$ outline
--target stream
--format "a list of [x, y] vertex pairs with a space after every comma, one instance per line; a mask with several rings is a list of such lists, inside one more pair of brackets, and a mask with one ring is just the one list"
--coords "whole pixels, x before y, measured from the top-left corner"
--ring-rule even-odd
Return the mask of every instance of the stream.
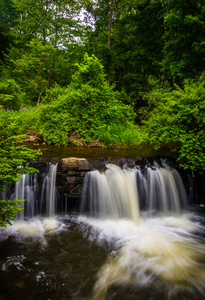
[[[142, 170], [138, 168], [130, 169], [126, 167], [122, 168], [113, 164], [108, 164], [105, 170], [93, 170], [87, 173], [84, 179], [82, 196], [79, 210], [73, 210], [62, 213], [55, 211], [55, 193], [48, 189], [49, 196], [45, 214], [19, 216], [12, 225], [0, 229], [0, 300], [7, 300], [55, 300], [59, 299], [74, 300], [182, 300], [194, 300], [205, 299], [205, 210], [203, 206], [189, 204], [181, 177], [177, 171], [162, 161], [160, 165], [156, 163]], [[49, 177], [55, 179], [55, 167]], [[56, 184], [52, 182], [50, 190]], [[59, 158], [59, 153], [52, 157]], [[61, 157], [65, 156], [61, 150]]]

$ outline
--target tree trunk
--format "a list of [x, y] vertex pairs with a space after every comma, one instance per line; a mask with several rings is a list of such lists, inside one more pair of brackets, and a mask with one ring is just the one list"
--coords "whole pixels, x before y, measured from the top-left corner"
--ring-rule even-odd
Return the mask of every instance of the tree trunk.
[[110, 48], [111, 42], [111, 36], [112, 22], [113, 18], [114, 6], [114, 0], [111, 0], [110, 3], [109, 8], [109, 12], [108, 27], [108, 40], [107, 44]]
[[39, 106], [41, 96], [45, 89], [44, 87], [43, 91], [42, 89], [38, 96], [37, 106]]
[[43, 41], [44, 47], [46, 44], [46, 36], [45, 25], [43, 25]]
[[20, 53], [21, 51], [21, 40], [22, 28], [22, 24], [23, 16], [20, 12], [20, 21], [21, 19], [20, 24], [20, 35], [19, 48]]

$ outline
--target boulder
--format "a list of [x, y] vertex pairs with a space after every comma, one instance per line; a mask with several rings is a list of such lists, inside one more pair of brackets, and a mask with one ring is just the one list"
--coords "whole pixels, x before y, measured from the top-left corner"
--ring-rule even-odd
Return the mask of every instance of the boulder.
[[79, 172], [85, 171], [89, 171], [91, 169], [89, 164], [87, 160], [84, 158], [68, 157], [70, 158], [63, 158], [59, 163], [59, 168], [62, 169], [63, 172], [65, 172], [65, 171], [69, 173], [71, 170], [71, 172], [76, 171], [81, 171]]

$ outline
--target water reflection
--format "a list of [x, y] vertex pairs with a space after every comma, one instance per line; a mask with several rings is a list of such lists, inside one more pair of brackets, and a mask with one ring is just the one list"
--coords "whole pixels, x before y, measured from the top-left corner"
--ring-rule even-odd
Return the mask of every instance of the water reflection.
[[152, 157], [171, 157], [176, 158], [176, 152], [170, 151], [170, 149], [165, 147], [159, 148], [161, 149], [156, 150], [152, 147], [148, 145], [139, 146], [135, 149], [124, 148], [115, 148], [117, 149], [112, 148], [90, 147], [82, 147], [70, 146], [66, 147], [60, 146], [51, 146], [40, 144], [41, 143], [35, 144], [29, 144], [29, 143], [25, 146], [35, 149], [41, 149], [42, 155], [37, 159], [40, 161], [54, 162], [58, 162], [60, 159], [70, 157], [85, 158], [91, 161], [96, 159], [100, 157], [111, 157], [115, 158], [130, 157], [134, 158], [135, 157], [141, 157], [145, 158]]

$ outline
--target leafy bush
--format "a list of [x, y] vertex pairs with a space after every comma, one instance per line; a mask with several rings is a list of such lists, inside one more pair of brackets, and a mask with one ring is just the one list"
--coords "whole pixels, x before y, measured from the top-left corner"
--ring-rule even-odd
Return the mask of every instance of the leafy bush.
[[58, 144], [65, 145], [68, 141], [68, 134], [77, 133], [78, 138], [83, 138], [85, 142], [94, 139], [99, 139], [107, 130], [109, 125], [114, 124], [122, 125], [123, 123], [126, 129], [126, 124], [132, 122], [135, 116], [131, 106], [122, 104], [118, 99], [119, 93], [115, 93], [112, 87], [108, 86], [104, 75], [102, 66], [96, 57], [92, 56], [91, 58], [85, 55], [83, 64], [79, 65], [79, 69], [73, 77], [73, 82], [62, 93], [62, 89], [60, 87], [58, 97], [56, 87], [52, 94], [50, 90], [50, 96], [54, 96], [50, 105], [42, 105], [40, 109], [39, 130], [43, 137], [49, 141]]
[[[29, 149], [18, 144], [18, 142], [23, 138], [20, 136], [12, 135], [10, 129], [10, 124], [9, 119], [5, 121], [0, 123], [0, 191], [3, 191], [5, 186], [10, 183], [20, 180], [22, 174], [26, 174], [31, 173], [38, 170], [28, 167], [27, 164], [30, 160], [35, 160], [38, 154], [36, 151]], [[0, 200], [0, 226], [7, 226], [5, 225], [11, 222], [8, 220], [14, 219], [15, 215], [21, 209], [17, 203], [22, 201], [14, 200]]]
[[59, 145], [65, 145], [72, 140], [73, 134], [76, 138], [86, 142], [93, 140], [98, 140], [107, 145], [113, 145], [111, 144], [137, 146], [139, 139], [139, 133], [137, 133], [133, 124], [135, 116], [132, 106], [123, 104], [121, 100], [125, 95], [115, 91], [108, 84], [105, 79], [103, 68], [98, 59], [94, 56], [90, 57], [86, 54], [82, 65], [78, 65], [78, 69], [73, 77], [73, 81], [68, 87], [63, 88], [56, 84], [53, 88], [47, 90], [45, 95], [42, 100], [42, 104], [38, 107], [26, 107], [23, 105], [16, 111], [10, 111], [0, 110], [0, 121], [4, 122], [9, 119], [9, 134], [15, 134], [26, 133], [30, 130], [34, 130], [40, 133], [47, 142]]
[[160, 89], [152, 91], [148, 96], [150, 105], [155, 108], [151, 112], [147, 121], [144, 121], [144, 129], [146, 129], [144, 133], [144, 141], [153, 143], [157, 147], [163, 144], [175, 143], [177, 144], [176, 148], [179, 152], [178, 158], [182, 167], [185, 168], [190, 168], [194, 170], [198, 169], [205, 170], [205, 134], [204, 130], [205, 126], [205, 74], [203, 74], [198, 82], [187, 82], [183, 90], [178, 87], [175, 90], [171, 91]]
[[25, 107], [23, 104], [20, 109], [17, 111], [9, 111], [1, 110], [0, 113], [0, 122], [9, 121], [9, 126], [7, 129], [8, 133], [13, 135], [18, 134], [24, 134], [28, 132], [30, 130], [38, 130], [37, 126], [37, 122], [39, 117], [39, 112], [40, 114], [39, 108], [35, 107]]
[[0, 105], [5, 109], [8, 111], [19, 109], [20, 106], [23, 101], [24, 101], [25, 95], [21, 90], [20, 86], [18, 84], [14, 79], [6, 78], [1, 78], [0, 81]]
[[142, 141], [141, 137], [140, 130], [137, 129], [137, 127], [130, 123], [126, 125], [126, 126], [122, 124], [111, 124], [107, 127], [106, 131], [102, 131], [97, 133], [97, 138], [101, 141], [107, 146], [117, 145], [118, 146], [129, 146], [134, 148], [138, 146], [139, 146], [141, 139]]

